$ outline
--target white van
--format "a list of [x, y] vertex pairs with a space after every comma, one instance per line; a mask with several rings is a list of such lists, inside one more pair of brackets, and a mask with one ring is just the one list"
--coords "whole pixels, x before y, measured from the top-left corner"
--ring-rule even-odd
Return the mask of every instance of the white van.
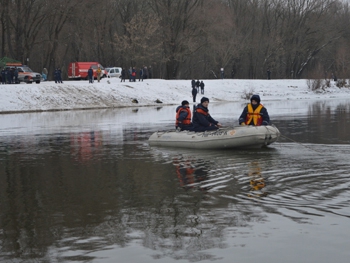
[[120, 77], [122, 69], [121, 67], [108, 67], [104, 69], [107, 71], [107, 78], [117, 77], [118, 78]]

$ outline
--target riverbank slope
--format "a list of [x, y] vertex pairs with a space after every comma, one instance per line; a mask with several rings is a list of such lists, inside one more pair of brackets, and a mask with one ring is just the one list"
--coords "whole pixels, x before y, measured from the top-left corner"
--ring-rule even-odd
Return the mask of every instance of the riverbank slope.
[[[120, 83], [120, 79], [103, 79], [98, 83], [96, 80], [92, 85], [85, 81], [66, 81], [62, 84], [57, 84], [51, 81], [37, 84], [0, 85], [0, 113], [7, 113], [33, 111], [42, 111], [65, 110], [110, 108], [140, 106], [165, 105], [173, 105], [180, 104], [183, 99], [192, 102], [191, 85], [191, 80], [173, 80], [149, 79], [142, 81], [130, 82], [128, 81]], [[196, 102], [199, 102], [201, 97], [205, 96], [209, 98], [211, 102], [235, 102], [239, 101], [246, 102], [249, 94], [259, 94], [262, 101], [297, 100], [350, 98], [350, 88], [338, 88], [333, 81], [328, 89], [315, 92], [309, 89], [306, 80], [292, 80], [288, 79], [278, 80], [255, 80], [225, 79], [223, 80], [203, 80], [205, 84], [204, 95], [200, 94], [197, 95]]]

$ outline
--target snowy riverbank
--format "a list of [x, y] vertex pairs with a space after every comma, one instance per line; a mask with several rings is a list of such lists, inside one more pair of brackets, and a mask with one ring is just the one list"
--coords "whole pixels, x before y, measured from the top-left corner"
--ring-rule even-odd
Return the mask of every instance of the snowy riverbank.
[[[183, 99], [192, 102], [192, 98], [190, 80], [168, 80], [154, 79], [132, 82], [128, 81], [121, 83], [119, 79], [103, 79], [99, 84], [96, 80], [92, 85], [85, 81], [66, 81], [62, 84], [56, 84], [53, 82], [44, 82], [37, 84], [0, 85], [0, 113], [35, 111], [88, 109], [159, 105], [156, 101], [157, 99], [161, 101], [163, 105], [178, 105]], [[326, 91], [320, 92], [314, 92], [308, 89], [307, 80], [252, 80], [227, 79], [223, 80], [203, 80], [205, 84], [205, 96], [209, 98], [211, 102], [246, 102], [245, 94], [251, 93], [260, 94], [262, 102], [271, 101], [280, 101], [290, 100], [294, 101], [305, 100], [330, 99], [341, 99], [350, 98], [350, 88], [337, 88], [334, 83]], [[196, 102], [199, 102], [203, 94], [198, 94]], [[132, 103], [133, 99], [137, 99], [138, 104]]]

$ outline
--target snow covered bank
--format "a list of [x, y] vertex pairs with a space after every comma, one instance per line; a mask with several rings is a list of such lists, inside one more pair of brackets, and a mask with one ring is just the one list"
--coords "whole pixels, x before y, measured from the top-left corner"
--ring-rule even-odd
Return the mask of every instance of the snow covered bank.
[[[168, 80], [154, 79], [132, 82], [128, 81], [121, 83], [119, 79], [103, 79], [99, 84], [96, 80], [92, 85], [85, 81], [66, 81], [62, 84], [56, 84], [53, 82], [44, 82], [37, 84], [0, 85], [0, 112], [5, 113], [12, 112], [35, 111], [62, 110], [104, 108], [159, 105], [156, 101], [158, 99], [165, 105], [179, 104], [183, 99], [192, 102], [191, 85], [191, 80]], [[260, 94], [263, 103], [267, 101], [326, 99], [338, 99], [350, 98], [350, 89], [346, 88], [338, 89], [333, 82], [331, 87], [322, 93], [316, 93], [309, 90], [305, 80], [252, 80], [227, 79], [223, 80], [203, 80], [205, 84], [205, 96], [209, 98], [211, 102], [246, 102], [244, 94], [251, 93]], [[203, 94], [198, 94], [196, 102], [199, 102]], [[133, 99], [137, 99], [138, 104], [132, 103]]]

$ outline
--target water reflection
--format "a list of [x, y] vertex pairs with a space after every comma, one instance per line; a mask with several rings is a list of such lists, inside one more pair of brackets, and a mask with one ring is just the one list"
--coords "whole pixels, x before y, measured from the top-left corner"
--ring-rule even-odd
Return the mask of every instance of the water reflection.
[[348, 134], [348, 130], [350, 125], [350, 103], [342, 103], [330, 106], [327, 102], [316, 102], [309, 106], [308, 111], [306, 116], [298, 116], [295, 118], [286, 118], [278, 120], [274, 120], [274, 124], [279, 128], [284, 137], [284, 141], [289, 141], [313, 143], [336, 144], [350, 144], [350, 138]]
[[73, 133], [70, 135], [71, 153], [72, 157], [77, 159], [78, 161], [82, 162], [86, 162], [90, 161], [94, 159], [94, 155], [98, 155], [101, 151], [102, 143], [102, 133], [97, 131], [89, 131], [91, 132]]
[[249, 182], [250, 184], [250, 192], [247, 197], [264, 197], [268, 195], [268, 193], [264, 191], [266, 184], [265, 178], [262, 175], [261, 166], [260, 168], [259, 162], [251, 162], [249, 166], [249, 174], [248, 174], [250, 178]]
[[186, 189], [197, 189], [204, 192], [212, 188], [214, 186], [206, 186], [201, 184], [208, 180], [208, 175], [207, 170], [205, 167], [205, 161], [201, 160], [197, 160], [193, 157], [188, 157], [184, 158], [184, 157], [180, 155], [173, 157], [173, 163], [176, 168], [176, 173], [179, 180], [180, 186]]
[[[244, 262], [251, 251], [278, 253], [274, 248], [281, 246], [281, 238], [288, 244], [288, 249], [282, 248], [285, 261], [294, 257], [294, 252], [317, 247], [322, 253], [335, 252], [337, 261], [342, 263], [346, 258], [348, 235], [342, 229], [350, 217], [350, 211], [348, 206], [350, 181], [348, 157], [350, 153], [350, 147], [345, 137], [336, 138], [341, 131], [324, 127], [327, 113], [336, 127], [340, 121], [349, 128], [349, 107], [344, 105], [328, 110], [320, 104], [310, 108], [310, 114], [302, 116], [285, 116], [273, 119], [282, 133], [302, 143], [279, 142], [270, 148], [245, 151], [206, 151], [182, 149], [152, 148], [145, 142], [152, 132], [167, 125], [173, 127], [173, 122], [155, 123], [144, 121], [143, 108], [134, 114], [137, 120], [135, 125], [128, 116], [124, 119], [112, 111], [87, 113], [85, 120], [96, 120], [96, 122], [80, 123], [81, 127], [67, 125], [52, 128], [51, 123], [40, 130], [38, 126], [27, 128], [27, 132], [11, 134], [11, 127], [1, 131], [0, 150], [0, 262], [79, 262], [152, 262], [161, 260], [169, 262], [190, 261], [208, 261], [232, 262], [232, 254], [238, 262]], [[302, 239], [308, 243], [302, 247], [294, 237], [302, 232]], [[334, 143], [323, 144], [330, 132]], [[171, 109], [164, 119], [171, 119], [175, 112]], [[280, 257], [273, 257], [269, 262], [280, 262]], [[158, 111], [168, 111], [165, 106]], [[310, 253], [310, 260], [317, 261]], [[80, 119], [78, 113], [73, 119]], [[337, 243], [336, 248], [329, 243]]]

